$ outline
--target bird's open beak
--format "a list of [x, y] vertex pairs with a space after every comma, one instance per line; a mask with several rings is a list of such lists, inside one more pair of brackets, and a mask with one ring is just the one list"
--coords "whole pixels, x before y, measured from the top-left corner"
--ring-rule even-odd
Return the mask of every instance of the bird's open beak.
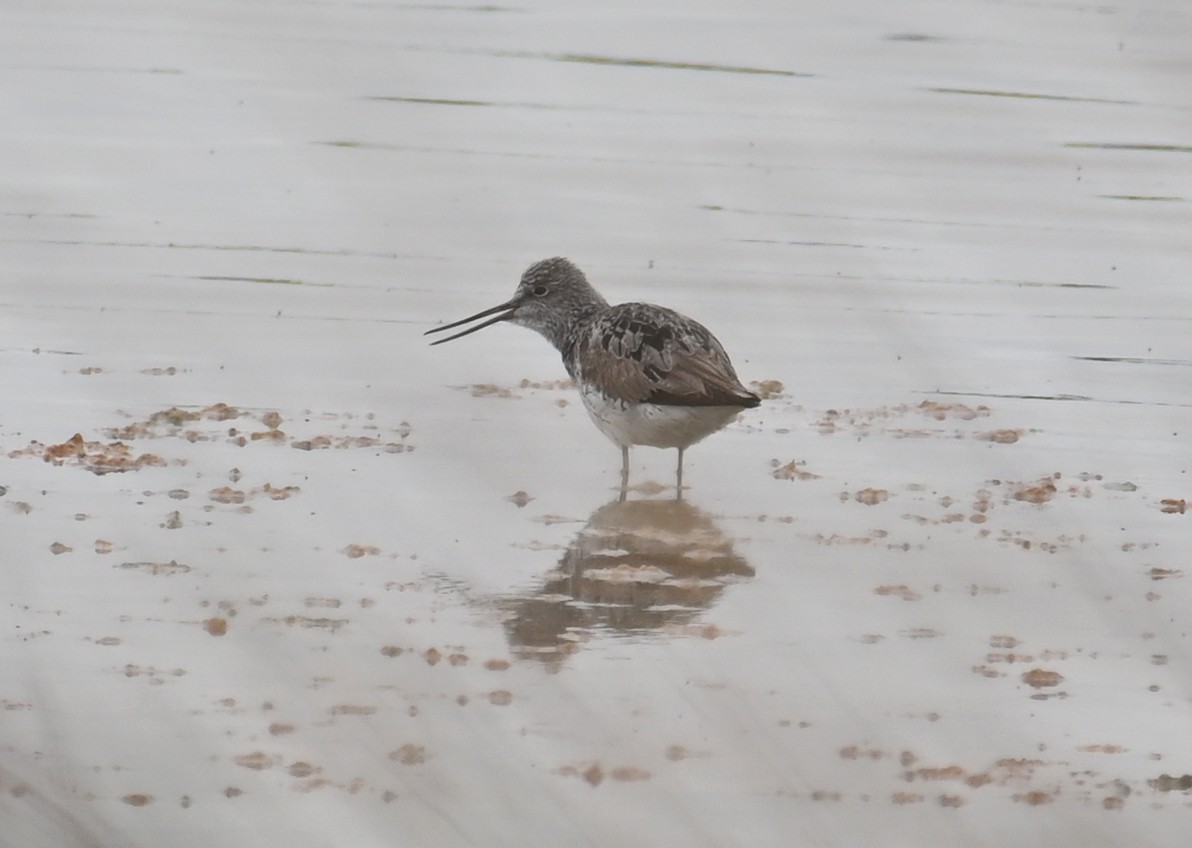
[[423, 335], [427, 335], [451, 329], [491, 315], [496, 316], [453, 335], [431, 342], [435, 345], [463, 337], [491, 325], [511, 318], [520, 302], [517, 297], [500, 305], [485, 310], [463, 319], [428, 330]]

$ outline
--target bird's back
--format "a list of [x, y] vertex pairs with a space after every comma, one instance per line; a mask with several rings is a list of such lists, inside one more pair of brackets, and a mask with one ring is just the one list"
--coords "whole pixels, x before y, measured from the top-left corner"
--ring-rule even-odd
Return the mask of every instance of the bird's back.
[[624, 303], [601, 311], [575, 329], [564, 353], [565, 362], [574, 379], [598, 390], [610, 398], [627, 402], [680, 406], [729, 406], [748, 408], [758, 406], [760, 399], [741, 384], [726, 352], [709, 330], [698, 322], [670, 309], [646, 303]]

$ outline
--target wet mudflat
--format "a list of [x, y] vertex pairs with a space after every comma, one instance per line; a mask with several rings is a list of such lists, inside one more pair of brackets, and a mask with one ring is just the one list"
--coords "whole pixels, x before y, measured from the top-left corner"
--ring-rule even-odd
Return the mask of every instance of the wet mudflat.
[[[1181, 844], [1190, 796], [1188, 582], [1192, 303], [1187, 287], [1192, 111], [1183, 67], [1192, 14], [1178, 4], [998, 4], [975, 2], [747, 9], [401, 6], [341, 3], [31, 8], [4, 12], [5, 91], [20, 109], [0, 138], [4, 184], [0, 328], [0, 610], [0, 845], [644, 844], [663, 845]], [[672, 501], [673, 452], [635, 451], [631, 501], [618, 504], [619, 452], [591, 426], [553, 350], [531, 332], [502, 326], [431, 351], [421, 331], [507, 299], [526, 264], [555, 253], [572, 257], [609, 299], [663, 302], [710, 325], [765, 403], [688, 453], [685, 501]]]

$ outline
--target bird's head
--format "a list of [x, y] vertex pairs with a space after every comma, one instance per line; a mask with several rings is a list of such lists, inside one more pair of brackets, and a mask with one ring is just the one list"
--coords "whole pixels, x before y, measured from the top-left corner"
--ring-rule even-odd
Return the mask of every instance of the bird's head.
[[523, 274], [513, 297], [506, 302], [457, 321], [426, 331], [431, 334], [451, 329], [483, 319], [489, 319], [431, 344], [438, 344], [456, 339], [498, 322], [508, 321], [537, 331], [560, 347], [570, 323], [587, 314], [593, 309], [607, 306], [607, 302], [593, 289], [580, 269], [567, 259], [560, 256], [540, 261], [530, 266]]

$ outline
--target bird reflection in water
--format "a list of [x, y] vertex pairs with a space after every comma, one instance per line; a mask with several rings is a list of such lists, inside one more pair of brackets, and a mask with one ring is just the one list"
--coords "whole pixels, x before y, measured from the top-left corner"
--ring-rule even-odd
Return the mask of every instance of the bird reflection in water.
[[712, 606], [729, 584], [754, 577], [754, 569], [733, 550], [733, 542], [707, 514], [683, 500], [616, 500], [599, 508], [575, 538], [555, 570], [548, 574], [544, 586], [532, 595], [513, 599], [505, 605], [507, 638], [516, 654], [557, 665], [593, 634], [602, 631], [625, 635], [681, 631]]

